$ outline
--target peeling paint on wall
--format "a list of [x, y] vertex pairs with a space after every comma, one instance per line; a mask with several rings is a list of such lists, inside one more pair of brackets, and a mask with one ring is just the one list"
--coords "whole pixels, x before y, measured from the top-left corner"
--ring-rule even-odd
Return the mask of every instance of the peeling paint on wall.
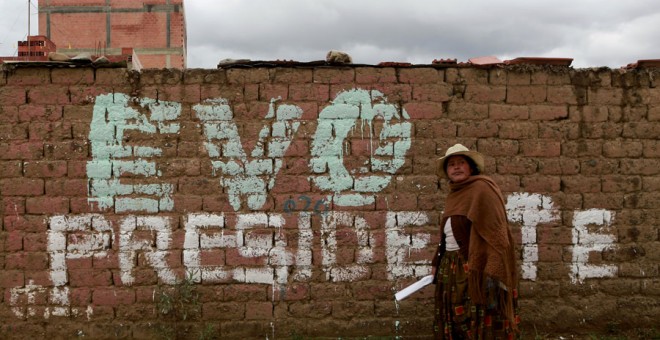
[[[175, 270], [170, 258], [183, 248], [183, 271], [192, 274], [196, 283], [263, 283], [273, 285], [273, 290], [280, 289], [292, 281], [305, 282], [311, 280], [315, 269], [324, 271], [326, 280], [334, 282], [349, 282], [367, 277], [371, 274], [369, 266], [374, 260], [376, 241], [372, 227], [359, 212], [333, 212], [321, 217], [320, 240], [315, 243], [311, 223], [311, 212], [300, 212], [297, 219], [286, 219], [280, 214], [262, 213], [230, 214], [188, 213], [183, 219], [185, 235], [181, 245], [175, 243], [172, 217], [127, 215], [117, 220], [107, 220], [102, 214], [60, 215], [51, 217], [48, 222], [48, 250], [52, 288], [31, 284], [10, 289], [10, 304], [16, 317], [37, 317], [37, 311], [43, 311], [43, 317], [93, 314], [92, 306], [71, 308], [67, 261], [75, 259], [118, 257], [122, 285], [135, 284], [135, 267], [137, 256], [144, 256], [147, 265], [152, 267], [164, 283], [173, 284], [182, 279], [183, 272]], [[430, 258], [410, 256], [429, 248], [432, 234], [437, 228], [430, 225], [429, 215], [422, 211], [387, 212], [385, 219], [385, 248], [387, 274], [390, 281], [413, 277], [420, 278], [430, 273]], [[582, 282], [586, 278], [616, 276], [616, 266], [588, 264], [588, 254], [592, 251], [601, 251], [613, 247], [614, 237], [606, 233], [612, 222], [613, 215], [609, 210], [575, 211], [574, 219], [573, 260], [571, 264], [571, 278], [574, 283]], [[556, 221], [558, 212], [549, 198], [540, 194], [515, 193], [508, 196], [507, 211], [512, 222], [523, 222], [523, 250], [523, 264], [527, 279], [535, 280], [538, 257], [535, 228], [538, 224]], [[340, 262], [337, 257], [338, 250], [345, 245], [339, 242], [338, 230], [352, 234], [356, 243], [348, 245], [355, 254], [352, 263]], [[50, 305], [45, 310], [32, 307], [38, 294], [49, 294]], [[312, 262], [314, 244], [321, 244], [321, 267], [315, 267]], [[288, 239], [284, 231], [293, 229], [297, 239]], [[234, 264], [227, 264], [226, 254], [234, 254]], [[225, 255], [220, 256], [213, 252], [219, 250]], [[287, 225], [287, 221], [298, 224], [294, 226]]]
[[233, 120], [233, 112], [225, 99], [220, 99], [207, 100], [200, 104], [193, 106], [198, 118], [202, 121], [204, 134], [206, 138], [205, 147], [212, 161], [213, 170], [220, 176], [220, 184], [227, 188], [230, 203], [235, 211], [240, 211], [243, 200], [247, 201], [248, 208], [252, 210], [260, 210], [267, 199], [267, 191], [274, 187], [275, 178], [283, 164], [283, 158], [300, 124], [299, 120], [303, 112], [298, 106], [283, 104], [276, 105], [277, 100], [271, 100], [269, 110], [264, 118], [265, 124], [259, 133], [258, 140], [249, 157], [241, 141], [237, 126]]
[[147, 98], [137, 99], [121, 93], [100, 95], [96, 97], [90, 129], [89, 140], [91, 144], [92, 160], [87, 163], [87, 176], [89, 184], [89, 202], [97, 204], [100, 209], [114, 208], [116, 212], [147, 212], [172, 211], [174, 204], [172, 197], [174, 186], [169, 183], [133, 184], [120, 178], [128, 174], [140, 178], [153, 178], [161, 175], [153, 159], [162, 156], [162, 148], [143, 145], [132, 145], [136, 142], [128, 143], [129, 133], [134, 132], [161, 136], [178, 133], [180, 128], [178, 121], [181, 110], [181, 103], [161, 101]]
[[[390, 182], [392, 177], [405, 162], [405, 156], [411, 145], [411, 136], [412, 124], [407, 121], [409, 117], [406, 111], [388, 103], [383, 94], [377, 90], [370, 91], [359, 89], [355, 89], [339, 93], [331, 104], [320, 112], [317, 129], [313, 138], [310, 165], [311, 172], [315, 174], [311, 178], [317, 187], [324, 191], [332, 192], [328, 200], [339, 206], [361, 206], [375, 203], [375, 194], [385, 188]], [[362, 138], [370, 138], [370, 158], [358, 169], [348, 170], [344, 163], [344, 149], [348, 147], [347, 139], [350, 132], [356, 133], [357, 128]], [[380, 133], [376, 134], [376, 122], [383, 123]]]
[[523, 260], [522, 261], [522, 278], [536, 281], [537, 277], [538, 248], [537, 235], [536, 229], [539, 224], [557, 221], [560, 219], [559, 212], [554, 206], [551, 198], [540, 194], [519, 193], [515, 193], [508, 196], [506, 206], [508, 218], [510, 222], [521, 223], [522, 244], [521, 242]]
[[[599, 209], [591, 209], [583, 211], [575, 211], [573, 218], [573, 245], [571, 273], [570, 277], [573, 283], [582, 283], [584, 279], [591, 278], [614, 277], [617, 272], [617, 267], [613, 265], [599, 265], [589, 264], [589, 252], [601, 252], [604, 250], [611, 249], [614, 245], [615, 237], [607, 232], [611, 226], [614, 215], [611, 211]], [[590, 231], [591, 228], [595, 232]]]

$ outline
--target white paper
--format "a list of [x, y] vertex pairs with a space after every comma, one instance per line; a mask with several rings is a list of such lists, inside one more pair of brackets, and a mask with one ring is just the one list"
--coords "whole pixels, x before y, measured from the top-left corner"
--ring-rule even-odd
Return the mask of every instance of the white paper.
[[432, 283], [433, 279], [433, 275], [427, 275], [416, 282], [412, 284], [400, 291], [395, 294], [395, 298], [397, 301], [401, 301], [413, 293]]

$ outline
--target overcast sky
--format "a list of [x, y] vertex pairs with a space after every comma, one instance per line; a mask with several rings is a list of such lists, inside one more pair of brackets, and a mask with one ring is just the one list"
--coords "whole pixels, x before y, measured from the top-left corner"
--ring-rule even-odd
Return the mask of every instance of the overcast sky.
[[[660, 59], [660, 1], [652, 0], [419, 0], [186, 0], [185, 6], [188, 29], [188, 68], [215, 68], [221, 59], [281, 60], [312, 61], [324, 59], [327, 52], [332, 49], [348, 52], [357, 64], [376, 64], [383, 61], [411, 62], [415, 64], [429, 64], [435, 59], [454, 58], [464, 62], [473, 57], [492, 56], [505, 60], [520, 57], [543, 57], [574, 58], [572, 66], [577, 68], [607, 66], [618, 68], [641, 59]], [[27, 0], [0, 0], [0, 55], [16, 55], [16, 41], [26, 39], [28, 18]], [[38, 33], [37, 0], [32, 0], [31, 19], [33, 36]]]

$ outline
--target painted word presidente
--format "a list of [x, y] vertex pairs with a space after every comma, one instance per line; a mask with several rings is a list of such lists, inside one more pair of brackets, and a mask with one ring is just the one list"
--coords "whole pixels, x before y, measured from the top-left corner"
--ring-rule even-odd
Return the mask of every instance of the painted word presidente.
[[[163, 282], [172, 284], [182, 279], [185, 273], [192, 273], [194, 282], [202, 283], [229, 283], [233, 282], [271, 284], [274, 291], [292, 282], [305, 282], [311, 279], [314, 271], [322, 271], [329, 282], [349, 282], [368, 278], [378, 260], [376, 254], [384, 249], [387, 277], [394, 284], [398, 279], [424, 276], [430, 272], [429, 260], [423, 250], [431, 246], [431, 233], [435, 231], [426, 212], [409, 212], [382, 213], [382, 220], [369, 222], [360, 212], [333, 212], [319, 216], [322, 242], [315, 242], [312, 227], [312, 213], [303, 212], [290, 219], [281, 214], [254, 213], [244, 214], [219, 214], [193, 213], [183, 216], [183, 228], [174, 228], [175, 222], [171, 216], [143, 216], [127, 215], [118, 220], [108, 220], [102, 214], [62, 215], [50, 217], [48, 234], [49, 276], [52, 285], [45, 286], [32, 284], [10, 289], [10, 304], [17, 317], [36, 316], [37, 309], [43, 311], [43, 316], [93, 313], [93, 309], [70, 307], [70, 260], [118, 258], [121, 282], [114, 283], [128, 286], [136, 284], [136, 257], [140, 254]], [[608, 234], [613, 218], [611, 211], [593, 209], [574, 212], [572, 258], [570, 264], [570, 278], [575, 284], [591, 277], [610, 277], [616, 275], [616, 266], [588, 264], [589, 253], [614, 247], [614, 237]], [[516, 193], [508, 196], [507, 209], [511, 222], [522, 224], [523, 278], [536, 281], [536, 266], [539, 259], [536, 228], [539, 224], [557, 222], [560, 212], [554, 207], [550, 198], [539, 194]], [[356, 249], [352, 262], [337, 260], [340, 233], [353, 233], [349, 247]], [[51, 305], [44, 310], [29, 305], [35, 303], [35, 297], [48, 294]], [[314, 250], [321, 254], [320, 264], [311, 262]], [[376, 236], [380, 225], [384, 225], [385, 237], [381, 240]], [[243, 261], [232, 263], [228, 259], [230, 252]], [[177, 231], [184, 231], [183, 238], [176, 237]]]

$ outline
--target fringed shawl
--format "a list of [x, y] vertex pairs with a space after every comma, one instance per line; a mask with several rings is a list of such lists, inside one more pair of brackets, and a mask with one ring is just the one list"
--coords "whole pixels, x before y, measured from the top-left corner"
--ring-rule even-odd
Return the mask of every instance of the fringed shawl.
[[475, 175], [460, 183], [450, 183], [451, 191], [447, 197], [441, 225], [444, 225], [447, 218], [453, 215], [459, 215], [466, 216], [472, 223], [470, 234], [468, 260], [468, 292], [472, 300], [476, 303], [482, 304], [486, 302], [484, 285], [488, 278], [493, 279], [506, 289], [501, 292], [500, 305], [509, 320], [515, 328], [513, 302], [514, 291], [517, 287], [517, 271], [513, 239], [510, 231], [505, 208], [505, 202], [498, 185], [488, 177], [481, 175]]

